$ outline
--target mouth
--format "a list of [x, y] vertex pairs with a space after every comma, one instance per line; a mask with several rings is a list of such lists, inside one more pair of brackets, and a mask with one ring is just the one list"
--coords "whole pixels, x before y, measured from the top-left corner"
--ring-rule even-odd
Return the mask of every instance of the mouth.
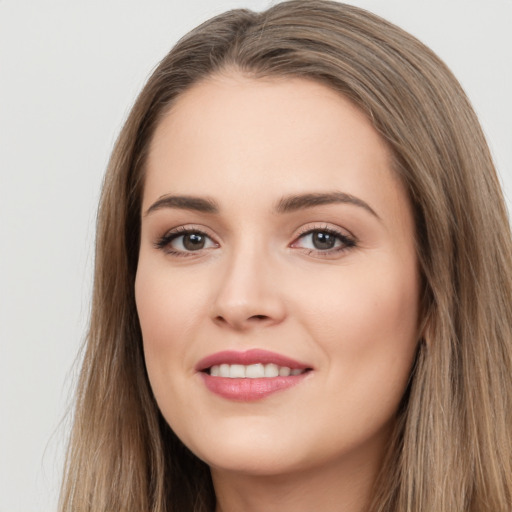
[[308, 365], [273, 352], [257, 349], [243, 352], [229, 351], [215, 353], [201, 360], [196, 368], [208, 390], [228, 400], [243, 401], [252, 401], [264, 398], [274, 393], [293, 387], [313, 372], [313, 368]]
[[235, 364], [228, 364], [224, 363], [219, 365], [214, 365], [204, 370], [207, 374], [213, 377], [238, 378], [246, 378], [250, 379], [269, 378], [295, 376], [300, 375], [312, 369], [308, 368], [292, 368], [285, 366], [279, 366], [273, 363], [264, 364], [258, 363], [249, 365]]

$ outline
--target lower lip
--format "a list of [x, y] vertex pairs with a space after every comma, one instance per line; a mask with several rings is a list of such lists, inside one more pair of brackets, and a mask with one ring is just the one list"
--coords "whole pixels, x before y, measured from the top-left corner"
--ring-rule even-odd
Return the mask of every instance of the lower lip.
[[291, 388], [301, 382], [310, 372], [306, 372], [299, 375], [284, 377], [258, 378], [253, 379], [249, 378], [235, 378], [213, 377], [206, 373], [200, 373], [208, 390], [226, 399], [238, 401], [253, 401], [262, 399], [277, 392]]

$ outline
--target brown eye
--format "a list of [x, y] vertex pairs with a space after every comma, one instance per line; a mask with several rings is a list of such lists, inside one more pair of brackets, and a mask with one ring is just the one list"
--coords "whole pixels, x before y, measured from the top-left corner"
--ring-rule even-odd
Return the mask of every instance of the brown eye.
[[320, 250], [326, 250], [331, 249], [335, 246], [336, 240], [336, 236], [328, 232], [317, 231], [312, 234], [312, 243], [315, 249]]
[[331, 255], [356, 246], [356, 242], [353, 238], [335, 230], [326, 228], [322, 229], [312, 229], [302, 234], [291, 246], [304, 249], [310, 251], [310, 254], [327, 255]]
[[200, 233], [190, 233], [185, 235], [182, 235], [183, 241], [182, 240], [183, 246], [186, 250], [191, 251], [199, 250], [204, 248], [206, 241], [206, 236]]
[[177, 232], [170, 232], [165, 235], [155, 243], [155, 247], [164, 251], [169, 254], [186, 256], [186, 255], [194, 252], [198, 252], [204, 249], [209, 249], [218, 247], [218, 244], [209, 236], [203, 232], [194, 230], [181, 229]]

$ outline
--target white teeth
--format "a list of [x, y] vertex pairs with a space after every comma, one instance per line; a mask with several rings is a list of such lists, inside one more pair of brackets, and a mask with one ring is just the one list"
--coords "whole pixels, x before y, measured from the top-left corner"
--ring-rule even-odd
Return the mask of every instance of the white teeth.
[[246, 365], [235, 364], [231, 365], [227, 364], [215, 365], [210, 368], [209, 374], [216, 377], [239, 378], [270, 378], [280, 376], [293, 376], [300, 375], [306, 371], [302, 369], [291, 369], [288, 367], [281, 367], [275, 364], [270, 363], [265, 365], [260, 363], [244, 366]]
[[277, 377], [279, 374], [279, 368], [277, 365], [273, 364], [269, 364], [265, 365], [265, 377]]
[[232, 378], [245, 378], [246, 374], [245, 367], [242, 365], [236, 364], [234, 364], [229, 366], [229, 377]]
[[252, 365], [248, 365], [245, 370], [245, 376], [248, 378], [263, 378], [265, 375], [264, 365], [262, 364], [254, 364]]

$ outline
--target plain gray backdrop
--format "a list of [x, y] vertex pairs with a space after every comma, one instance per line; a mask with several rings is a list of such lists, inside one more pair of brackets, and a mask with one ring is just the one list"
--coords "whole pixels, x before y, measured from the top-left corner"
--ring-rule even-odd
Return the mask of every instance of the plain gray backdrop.
[[[187, 2], [168, 0], [0, 0], [0, 512], [34, 512], [55, 510], [69, 420], [62, 421], [71, 398], [76, 376], [72, 366], [86, 330], [91, 289], [95, 213], [102, 177], [114, 140], [136, 95], [153, 68], [178, 38], [202, 21], [229, 8], [244, 7], [260, 10], [271, 5], [267, 0], [194, 0]], [[512, 193], [512, 32], [512, 0], [353, 0], [348, 2], [372, 10], [416, 35], [443, 58], [459, 78], [480, 117], [504, 185], [510, 209]]]

